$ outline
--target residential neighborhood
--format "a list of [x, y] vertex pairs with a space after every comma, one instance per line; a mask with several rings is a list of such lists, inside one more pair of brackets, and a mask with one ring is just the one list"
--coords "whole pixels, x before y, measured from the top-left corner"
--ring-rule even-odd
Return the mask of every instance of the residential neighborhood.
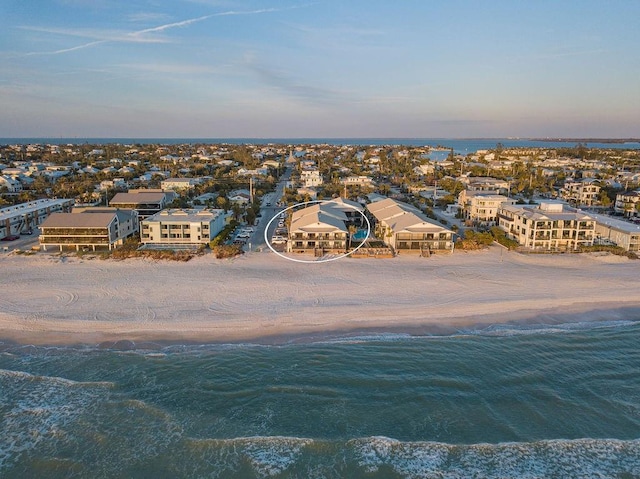
[[486, 234], [523, 252], [569, 252], [604, 246], [631, 253], [640, 252], [640, 152], [634, 148], [588, 149], [583, 146], [548, 148], [495, 148], [462, 154], [437, 146], [318, 144], [108, 144], [102, 145], [0, 144], [0, 235], [4, 252], [17, 248], [21, 237], [29, 238], [32, 251], [113, 251], [126, 244], [137, 249], [201, 250], [213, 244], [234, 247], [237, 252], [275, 250], [280, 253], [317, 256], [385, 251], [385, 256], [450, 254], [473, 233]]

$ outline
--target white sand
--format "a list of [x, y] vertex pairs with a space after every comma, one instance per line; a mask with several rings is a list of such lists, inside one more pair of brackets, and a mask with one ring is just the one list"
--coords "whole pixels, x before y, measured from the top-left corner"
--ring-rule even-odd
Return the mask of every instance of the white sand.
[[211, 254], [187, 262], [155, 261], [137, 259], [122, 261], [75, 258], [41, 254], [30, 256], [0, 255], [0, 338], [35, 344], [94, 343], [124, 339], [158, 341], [252, 341], [275, 342], [358, 331], [380, 332], [439, 333], [514, 321], [541, 323], [596, 320], [640, 319], [640, 262], [609, 255], [522, 255], [493, 247], [488, 251], [418, 258], [401, 256], [393, 259], [346, 259], [320, 264], [301, 264], [285, 260], [272, 253], [253, 253], [231, 260], [216, 260]]

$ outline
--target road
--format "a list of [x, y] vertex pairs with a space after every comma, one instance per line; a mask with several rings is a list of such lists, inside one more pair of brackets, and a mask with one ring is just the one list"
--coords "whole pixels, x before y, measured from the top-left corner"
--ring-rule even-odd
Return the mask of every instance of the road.
[[[275, 191], [264, 195], [262, 200], [261, 211], [261, 217], [251, 237], [244, 247], [244, 251], [268, 251], [267, 245], [264, 239], [264, 232], [267, 225], [272, 218], [284, 209], [276, 205], [280, 198], [283, 196], [286, 182], [290, 179], [292, 167], [288, 165], [276, 186]], [[277, 226], [277, 221], [273, 221], [269, 226], [268, 237], [271, 238]]]

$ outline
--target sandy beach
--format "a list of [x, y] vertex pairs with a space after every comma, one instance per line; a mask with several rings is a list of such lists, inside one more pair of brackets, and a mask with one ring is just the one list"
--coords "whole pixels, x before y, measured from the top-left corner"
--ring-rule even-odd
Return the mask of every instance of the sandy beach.
[[0, 338], [28, 344], [98, 344], [111, 341], [230, 342], [257, 342], [274, 343], [354, 333], [405, 332], [413, 334], [445, 333], [488, 326], [499, 323], [522, 322], [551, 324], [580, 321], [640, 319], [640, 262], [612, 255], [520, 255], [494, 246], [490, 250], [424, 258], [362, 259], [348, 258], [319, 264], [301, 264], [285, 260], [272, 253], [252, 253], [230, 260], [218, 260], [209, 254], [186, 262], [154, 261], [139, 259], [116, 261], [41, 254], [30, 256], [3, 255], [0, 259]]

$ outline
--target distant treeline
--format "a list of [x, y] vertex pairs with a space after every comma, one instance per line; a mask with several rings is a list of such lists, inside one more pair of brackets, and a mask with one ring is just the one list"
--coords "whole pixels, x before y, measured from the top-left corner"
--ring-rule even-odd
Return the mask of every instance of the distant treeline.
[[563, 142], [590, 143], [608, 143], [613, 144], [636, 143], [640, 143], [640, 139], [636, 138], [617, 139], [607, 138], [532, 138], [531, 141]]

